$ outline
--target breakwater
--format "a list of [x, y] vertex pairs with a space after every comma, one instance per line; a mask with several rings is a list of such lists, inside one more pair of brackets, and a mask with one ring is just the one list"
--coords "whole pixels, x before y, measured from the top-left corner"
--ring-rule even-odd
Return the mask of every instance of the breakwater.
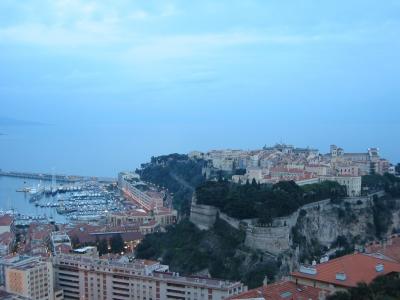
[[52, 181], [53, 179], [58, 182], [71, 183], [87, 181], [95, 181], [105, 183], [110, 183], [116, 181], [115, 178], [88, 176], [67, 175], [40, 173], [22, 172], [6, 171], [0, 170], [0, 176], [10, 177], [14, 177], [24, 179], [32, 179], [46, 181]]

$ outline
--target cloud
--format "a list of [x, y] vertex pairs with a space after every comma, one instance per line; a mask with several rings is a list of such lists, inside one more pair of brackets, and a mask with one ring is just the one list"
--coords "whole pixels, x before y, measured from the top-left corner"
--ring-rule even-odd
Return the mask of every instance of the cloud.
[[128, 20], [144, 20], [149, 18], [150, 16], [150, 15], [147, 11], [143, 10], [136, 10], [129, 14], [127, 17]]
[[140, 61], [153, 60], [178, 59], [196, 56], [197, 55], [213, 55], [219, 51], [226, 48], [235, 47], [258, 44], [271, 45], [294, 45], [319, 41], [323, 38], [317, 35], [305, 36], [307, 35], [276, 34], [264, 32], [249, 32], [241, 31], [239, 32], [231, 32], [195, 34], [156, 36], [149, 37], [136, 41], [137, 43], [130, 47], [121, 57], [126, 60], [136, 60]]
[[[270, 45], [295, 46], [307, 44], [331, 42], [340, 43], [353, 43], [368, 39], [373, 39], [386, 29], [381, 29], [376, 24], [351, 28], [346, 27], [339, 30], [333, 24], [316, 25], [312, 28], [305, 28], [256, 26], [250, 22], [245, 24], [238, 28], [216, 26], [201, 30], [186, 28], [183, 23], [187, 12], [170, 1], [156, 2], [156, 5], [145, 5], [141, 2], [118, 1], [107, 5], [103, 2], [96, 1], [70, 0], [45, 0], [42, 8], [33, 1], [27, 1], [25, 5], [26, 9], [20, 12], [19, 22], [13, 22], [0, 26], [0, 44], [5, 45], [12, 43], [45, 48], [45, 49], [68, 53], [74, 51], [80, 55], [87, 55], [105, 58], [118, 62], [135, 62], [139, 63], [172, 59], [207, 57], [221, 54], [223, 50], [244, 46], [259, 45], [267, 47]], [[42, 13], [38, 8], [44, 9]]]
[[24, 24], [0, 29], [0, 38], [4, 44], [7, 40], [8, 41], [36, 46], [55, 47], [70, 47], [86, 45], [93, 45], [103, 43], [117, 42], [119, 38], [112, 29], [105, 24], [89, 22], [80, 22], [75, 24], [74, 28], [70, 29], [59, 26], [48, 26], [41, 24]]
[[[5, 44], [10, 43], [18, 43], [36, 46], [53, 47], [71, 47], [113, 44], [129, 40], [133, 34], [132, 27], [135, 23], [145, 21], [150, 18], [156, 18], [156, 14], [144, 9], [132, 7], [126, 4], [122, 1], [117, 4], [109, 5], [99, 2], [76, 0], [47, 0], [42, 2], [42, 7], [35, 2], [27, 1], [23, 6], [18, 6], [17, 12], [14, 12], [16, 21], [6, 22], [0, 23], [0, 43]], [[171, 14], [171, 9], [157, 13], [158, 16]]]

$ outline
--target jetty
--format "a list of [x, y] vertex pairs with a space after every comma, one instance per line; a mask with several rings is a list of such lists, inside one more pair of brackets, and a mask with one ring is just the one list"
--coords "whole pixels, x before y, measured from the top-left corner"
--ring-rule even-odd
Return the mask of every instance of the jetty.
[[52, 181], [55, 179], [57, 182], [70, 183], [94, 181], [102, 183], [111, 183], [116, 181], [116, 178], [103, 177], [89, 176], [65, 175], [57, 174], [42, 173], [20, 172], [8, 171], [4, 171], [0, 169], [0, 176], [11, 177], [26, 179], [32, 179], [46, 181]]

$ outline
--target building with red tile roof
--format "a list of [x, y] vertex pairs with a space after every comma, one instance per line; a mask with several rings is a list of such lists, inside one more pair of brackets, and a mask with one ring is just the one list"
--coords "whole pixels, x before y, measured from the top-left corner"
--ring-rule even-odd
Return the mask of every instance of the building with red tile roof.
[[139, 231], [139, 227], [133, 228], [121, 226], [116, 227], [110, 226], [97, 226], [86, 224], [78, 224], [72, 228], [65, 228], [67, 234], [72, 240], [78, 238], [80, 244], [87, 244], [94, 243], [98, 240], [104, 239], [109, 240], [113, 236], [117, 234], [121, 234], [121, 236], [124, 241], [129, 247], [130, 249], [134, 249], [139, 242], [143, 239], [143, 233]]
[[13, 218], [11, 215], [6, 214], [1, 216], [0, 217], [0, 226], [11, 226], [12, 223], [14, 219]]
[[71, 246], [66, 244], [60, 244], [55, 247], [54, 252], [57, 254], [67, 254], [71, 252], [73, 250]]
[[346, 255], [314, 266], [301, 266], [299, 271], [291, 273], [291, 277], [294, 282], [298, 284], [307, 285], [332, 291], [341, 290], [345, 290], [349, 288], [356, 287], [358, 283], [363, 282], [368, 284], [374, 280], [378, 276], [396, 273], [400, 273], [400, 263], [394, 262], [390, 260], [380, 258], [370, 255], [357, 253], [355, 254]]
[[271, 300], [321, 300], [325, 299], [329, 292], [321, 289], [310, 286], [303, 285], [299, 285], [291, 281], [287, 280], [283, 280], [272, 284], [265, 285], [261, 287], [254, 289], [248, 291], [228, 298], [230, 300], [248, 299]]
[[386, 241], [381, 242], [377, 242], [366, 246], [366, 253], [374, 253], [382, 255], [382, 256], [400, 263], [400, 235], [393, 235], [391, 238]]
[[3, 256], [9, 254], [11, 250], [14, 240], [15, 236], [13, 233], [9, 232], [5, 232], [1, 234], [0, 235], [0, 255]]
[[13, 223], [14, 219], [11, 215], [5, 214], [0, 216], [0, 234], [5, 232], [9, 232], [11, 231], [11, 227]]

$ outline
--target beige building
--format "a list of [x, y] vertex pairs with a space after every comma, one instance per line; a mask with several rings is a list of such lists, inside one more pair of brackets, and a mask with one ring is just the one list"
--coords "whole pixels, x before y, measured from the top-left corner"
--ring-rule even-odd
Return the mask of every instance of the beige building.
[[220, 300], [246, 290], [242, 283], [216, 280], [206, 278], [186, 277], [168, 271], [168, 266], [162, 265], [158, 262], [145, 260], [134, 260], [130, 262], [107, 260], [92, 256], [73, 254], [61, 254], [54, 257], [55, 280], [57, 287], [63, 289], [64, 299], [76, 300], [81, 299], [93, 299], [97, 300], [104, 299], [126, 300], [131, 299], [156, 300], [167, 299], [184, 300], [188, 299], [199, 300]]
[[141, 233], [148, 233], [146, 228], [154, 228], [158, 226], [164, 227], [175, 223], [177, 219], [177, 211], [164, 207], [159, 207], [150, 212], [145, 211], [140, 209], [126, 212], [112, 212], [107, 215], [107, 223], [115, 227], [122, 226], [133, 225], [137, 225]]
[[312, 173], [318, 176], [328, 176], [331, 171], [331, 170], [330, 166], [323, 165], [319, 165], [313, 164], [315, 165], [309, 164], [311, 165], [306, 165], [304, 169], [305, 169], [305, 171]]
[[360, 169], [357, 165], [353, 164], [337, 164], [335, 167], [336, 174], [339, 176], [359, 176], [361, 172], [360, 173]]
[[53, 270], [51, 262], [43, 260], [39, 257], [28, 258], [27, 257], [19, 259], [5, 268], [5, 286], [7, 292], [23, 296], [35, 300], [55, 300], [53, 288], [54, 284], [53, 279]]
[[361, 185], [362, 181], [361, 176], [336, 176], [332, 177], [324, 177], [328, 180], [336, 181], [338, 183], [346, 187], [347, 195], [347, 196], [352, 197], [356, 197], [361, 195]]
[[326, 176], [322, 177], [318, 177], [296, 181], [296, 184], [300, 186], [319, 183], [323, 181], [334, 181], [340, 184], [341, 185], [346, 187], [347, 196], [350, 197], [356, 197], [361, 195], [361, 185], [362, 181], [361, 176]]

